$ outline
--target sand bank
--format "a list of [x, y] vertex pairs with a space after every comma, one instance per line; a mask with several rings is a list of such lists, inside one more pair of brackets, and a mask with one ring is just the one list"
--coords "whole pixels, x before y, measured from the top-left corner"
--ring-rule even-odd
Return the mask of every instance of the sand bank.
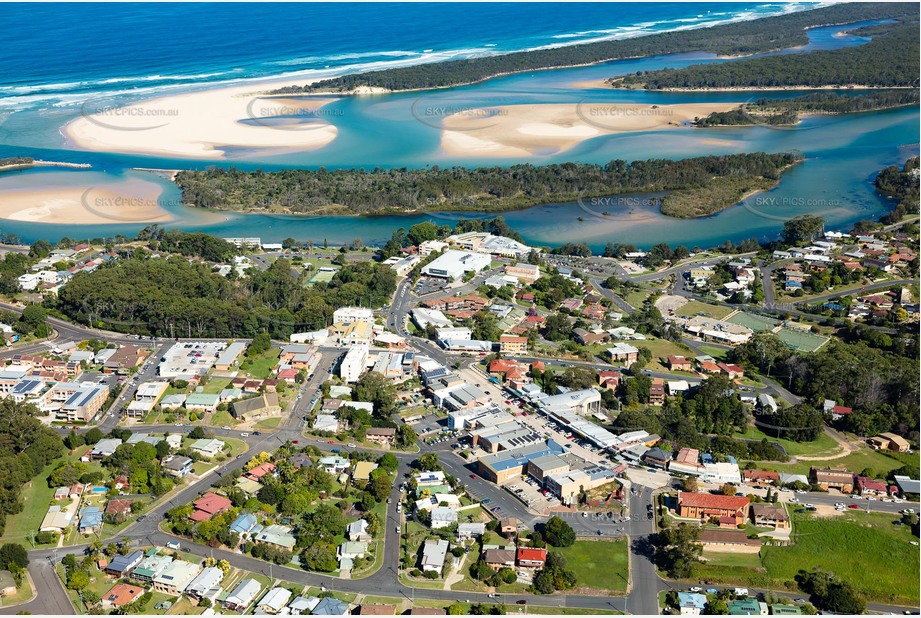
[[740, 103], [711, 103], [666, 105], [656, 106], [644, 104], [594, 104], [533, 104], [495, 107], [449, 116], [444, 119], [441, 146], [445, 153], [451, 156], [483, 156], [512, 157], [563, 152], [588, 139], [598, 136], [633, 132], [684, 128], [696, 118], [701, 118], [718, 111], [728, 111], [737, 107]]
[[62, 187], [34, 190], [0, 191], [0, 218], [9, 220], [53, 224], [77, 225], [84, 224], [110, 224], [161, 223], [170, 221], [174, 218], [156, 201], [162, 190], [157, 184], [140, 181], [130, 181], [103, 187]]
[[317, 149], [329, 144], [337, 135], [337, 128], [325, 119], [321, 108], [336, 99], [307, 96], [266, 96], [262, 93], [290, 84], [286, 83], [265, 83], [213, 89], [156, 98], [121, 107], [107, 107], [104, 102], [88, 102], [81, 117], [63, 127], [64, 137], [76, 147], [84, 150], [214, 159], [224, 159], [228, 151], [258, 151], [262, 154], [281, 153]]

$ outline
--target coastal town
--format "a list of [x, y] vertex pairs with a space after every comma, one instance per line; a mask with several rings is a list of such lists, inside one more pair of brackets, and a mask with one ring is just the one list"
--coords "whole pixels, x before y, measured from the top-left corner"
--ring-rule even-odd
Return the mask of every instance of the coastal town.
[[429, 615], [839, 616], [921, 614], [921, 248], [919, 128], [921, 21], [917, 3], [223, 3], [45, 3], [7, 4], [0, 39], [14, 53], [0, 77], [0, 615], [262, 616]]
[[[22, 548], [26, 564], [10, 564], [6, 599], [28, 600], [46, 585], [57, 591], [30, 603], [65, 603], [81, 613], [425, 614], [575, 610], [585, 613], [794, 614], [841, 607], [815, 588], [814, 578], [829, 577], [854, 613], [911, 607], [918, 529], [917, 437], [865, 419], [856, 396], [818, 398], [764, 367], [760, 356], [771, 346], [813, 357], [833, 347], [845, 328], [888, 339], [918, 327], [916, 223], [910, 222], [859, 235], [827, 231], [781, 248], [730, 252], [610, 247], [605, 257], [542, 249], [487, 231], [446, 233], [415, 227], [390, 258], [374, 249], [263, 242], [258, 238], [208, 239], [230, 259], [213, 260], [151, 240], [7, 247], [4, 261], [24, 271], [7, 275], [17, 288], [2, 306], [5, 337], [0, 390], [9, 415], [25, 409], [66, 446], [22, 492], [23, 509], [7, 516], [3, 542]], [[307, 287], [337, 285], [344, 272], [368, 264], [393, 278], [386, 300], [375, 306], [342, 305], [312, 331], [286, 324], [287, 338], [190, 336], [175, 326], [111, 321], [98, 309], [91, 325], [68, 319], [68, 286], [139, 259], [167, 263], [182, 253], [216, 278], [245, 282], [276, 271]], [[888, 548], [880, 560], [905, 559], [906, 579], [870, 584], [835, 570], [853, 548], [828, 545], [852, 526], [862, 529], [868, 545]], [[675, 413], [695, 416], [690, 425], [665, 419]], [[791, 237], [810, 222], [789, 224]], [[814, 563], [801, 552], [828, 554]]]

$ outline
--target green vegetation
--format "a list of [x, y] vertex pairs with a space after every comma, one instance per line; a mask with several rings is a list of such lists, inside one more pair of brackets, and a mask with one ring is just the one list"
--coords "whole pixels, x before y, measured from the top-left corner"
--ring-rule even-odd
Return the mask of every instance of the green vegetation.
[[369, 262], [361, 262], [344, 266], [337, 272], [330, 283], [305, 287], [302, 280], [292, 275], [289, 260], [277, 259], [265, 272], [253, 268], [245, 283], [212, 273], [209, 266], [182, 258], [152, 259], [137, 254], [90, 273], [79, 273], [61, 290], [57, 301], [48, 301], [65, 315], [80, 323], [113, 330], [143, 333], [158, 336], [229, 337], [252, 336], [267, 330], [274, 337], [286, 340], [296, 330], [311, 329], [329, 323], [336, 308], [349, 305], [378, 306], [388, 301], [396, 286], [396, 278], [393, 269]]
[[889, 349], [883, 350], [862, 341], [849, 344], [836, 337], [815, 353], [803, 353], [792, 350], [772, 333], [763, 332], [754, 334], [750, 341], [735, 348], [732, 353], [733, 360], [752, 370], [777, 379], [792, 392], [803, 397], [809, 402], [821, 403], [826, 398], [855, 409], [841, 421], [841, 428], [859, 435], [870, 436], [887, 430], [904, 435], [919, 425], [918, 395], [919, 371], [916, 339], [910, 345], [903, 341], [898, 346], [891, 340]]
[[742, 88], [773, 88], [801, 86], [818, 87], [826, 86], [917, 87], [919, 83], [919, 40], [918, 17], [916, 12], [912, 21], [892, 25], [888, 34], [880, 34], [864, 45], [833, 50], [822, 50], [799, 54], [778, 55], [720, 63], [694, 65], [681, 69], [665, 69], [628, 75], [614, 84], [625, 87], [643, 87], [650, 90], [673, 89]]
[[[23, 511], [24, 505], [20, 495], [24, 484], [31, 480], [33, 484], [42, 484], [43, 480], [35, 479], [53, 460], [63, 455], [65, 448], [63, 442], [56, 432], [46, 427], [36, 418], [38, 411], [33, 405], [17, 403], [11, 398], [0, 400], [0, 467], [4, 472], [0, 481], [0, 532], [3, 532], [9, 516]], [[47, 500], [42, 504], [36, 505], [34, 498], [28, 506], [30, 515], [40, 509], [44, 512], [49, 504]]]
[[841, 452], [841, 448], [831, 436], [825, 433], [820, 433], [814, 441], [796, 441], [774, 438], [769, 436], [754, 426], [748, 426], [744, 432], [736, 432], [732, 437], [759, 441], [767, 439], [782, 446], [787, 453], [792, 456], [805, 455], [809, 456], [822, 455], [834, 455]]
[[[917, 173], [919, 166], [919, 157], [914, 157], [907, 160], [901, 170], [896, 166], [891, 166], [882, 170], [875, 180], [875, 186], [880, 193], [898, 200], [898, 203], [891, 213], [887, 214], [881, 219], [881, 223], [888, 224], [896, 223], [908, 214], [917, 214], [919, 210], [919, 189]], [[912, 270], [917, 273], [917, 266]]]
[[786, 169], [802, 159], [798, 155], [754, 153], [690, 158], [681, 160], [613, 161], [605, 165], [571, 163], [540, 166], [521, 164], [503, 168], [451, 168], [348, 170], [288, 170], [266, 173], [217, 168], [201, 171], [182, 171], [175, 180], [183, 190], [183, 201], [199, 207], [241, 211], [281, 206], [292, 213], [308, 213], [335, 206], [350, 214], [375, 214], [429, 210], [501, 211], [549, 203], [635, 192], [669, 192], [662, 204], [662, 213], [680, 217], [703, 216], [737, 203], [745, 193], [774, 186]]
[[795, 579], [800, 570], [820, 569], [831, 573], [852, 586], [868, 600], [885, 603], [915, 604], [919, 593], [919, 568], [916, 548], [909, 542], [915, 539], [907, 526], [893, 526], [893, 515], [860, 511], [825, 518], [793, 513], [794, 544], [787, 546], [768, 546], [763, 548], [759, 565], [746, 565], [719, 560], [709, 564], [695, 564], [690, 577], [716, 581], [722, 584], [738, 584], [758, 587], [794, 590], [799, 588]]
[[756, 125], [793, 125], [797, 123], [801, 114], [841, 114], [886, 109], [908, 105], [917, 105], [919, 100], [918, 90], [873, 92], [851, 96], [832, 92], [822, 93], [815, 93], [788, 99], [761, 99], [727, 112], [715, 112], [695, 123], [697, 127]]
[[577, 541], [571, 546], [554, 550], [566, 558], [566, 567], [576, 575], [579, 586], [605, 591], [611, 594], [624, 594], [628, 579], [628, 548], [625, 540], [616, 541]]
[[709, 52], [719, 55], [751, 54], [804, 45], [809, 41], [804, 29], [819, 26], [889, 18], [918, 17], [911, 7], [894, 4], [876, 5], [869, 3], [855, 3], [700, 29], [670, 32], [635, 38], [513, 53], [505, 55], [436, 63], [349, 75], [319, 81], [306, 86], [285, 88], [274, 92], [281, 94], [334, 91], [345, 92], [364, 86], [396, 90], [445, 87], [480, 81], [498, 75], [555, 67], [576, 66], [625, 58], [693, 52]]

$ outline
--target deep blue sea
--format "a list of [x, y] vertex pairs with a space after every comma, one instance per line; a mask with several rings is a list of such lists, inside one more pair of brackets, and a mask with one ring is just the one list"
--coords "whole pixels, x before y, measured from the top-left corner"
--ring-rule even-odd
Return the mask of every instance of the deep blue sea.
[[36, 4], [3, 4], [3, 25], [0, 29], [0, 108], [22, 108], [36, 103], [65, 105], [85, 98], [88, 93], [146, 93], [210, 83], [291, 74], [313, 77], [389, 67], [630, 36], [657, 31], [684, 29], [787, 12], [822, 4], [738, 3], [473, 3], [112, 3]]

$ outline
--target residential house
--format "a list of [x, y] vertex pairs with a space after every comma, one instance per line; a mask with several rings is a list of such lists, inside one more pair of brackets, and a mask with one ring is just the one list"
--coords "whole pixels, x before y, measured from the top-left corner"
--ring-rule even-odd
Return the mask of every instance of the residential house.
[[249, 607], [261, 591], [261, 585], [256, 579], [248, 578], [240, 582], [223, 601], [222, 603], [226, 610], [243, 613]]
[[612, 347], [607, 349], [607, 353], [610, 357], [612, 362], [618, 362], [623, 363], [625, 367], [630, 367], [638, 359], [638, 349], [632, 345], [620, 342], [614, 344]]
[[448, 541], [443, 539], [438, 540], [434, 539], [426, 539], [423, 545], [423, 549], [421, 565], [423, 571], [430, 571], [440, 573], [443, 568], [449, 546]]
[[218, 495], [212, 492], [208, 492], [192, 503], [194, 510], [190, 518], [194, 521], [198, 522], [210, 520], [215, 515], [232, 508], [232, 503], [227, 497]]
[[162, 463], [162, 467], [167, 474], [176, 478], [182, 478], [191, 472], [193, 465], [193, 460], [187, 457], [177, 455], [173, 455], [166, 458]]
[[477, 538], [481, 538], [485, 531], [485, 524], [481, 522], [476, 523], [459, 523], [457, 531], [457, 539], [460, 541]]
[[515, 566], [516, 553], [514, 549], [509, 549], [492, 548], [484, 550], [483, 559], [488, 565], [497, 570], [505, 567], [514, 568]]
[[509, 538], [517, 533], [521, 522], [513, 517], [505, 517], [500, 520], [499, 531], [502, 536]]
[[764, 616], [768, 615], [768, 605], [753, 598], [746, 598], [742, 599], [737, 599], [733, 600], [728, 603], [729, 615], [759, 615]]
[[910, 443], [902, 437], [890, 432], [886, 432], [869, 439], [868, 442], [872, 448], [879, 450], [884, 449], [892, 450], [898, 452], [907, 452], [910, 448]]
[[772, 527], [776, 529], [784, 528], [788, 528], [790, 523], [789, 516], [783, 504], [757, 503], [751, 504], [751, 517], [752, 521], [756, 526], [763, 527]]
[[153, 578], [154, 589], [159, 592], [176, 596], [180, 595], [202, 570], [202, 565], [181, 560], [175, 560], [170, 564], [159, 574]]
[[289, 603], [288, 607], [291, 615], [308, 615], [319, 604], [320, 600], [318, 597], [308, 597], [298, 596]]
[[877, 480], [862, 476], [856, 476], [858, 492], [863, 496], [884, 496], [888, 494], [888, 488], [885, 481]]
[[109, 516], [117, 522], [124, 522], [131, 514], [133, 501], [124, 499], [112, 499], [106, 504], [105, 511], [105, 515]]
[[224, 577], [224, 573], [220, 568], [211, 566], [203, 569], [187, 586], [184, 591], [186, 595], [198, 601], [207, 598], [213, 603], [218, 596], [222, 591], [220, 584]]
[[645, 452], [642, 457], [642, 460], [648, 465], [664, 469], [667, 467], [672, 458], [672, 453], [661, 448], [657, 447], [653, 447]]
[[252, 480], [259, 482], [267, 475], [274, 475], [276, 471], [276, 466], [270, 462], [264, 462], [247, 471], [244, 476]]
[[152, 584], [155, 577], [165, 570], [173, 561], [172, 556], [158, 555], [155, 550], [150, 550], [146, 556], [130, 574], [130, 577], [142, 583]]
[[258, 522], [257, 516], [255, 514], [243, 512], [239, 514], [235, 520], [229, 525], [229, 530], [241, 537], [251, 532], [256, 526]]
[[364, 519], [360, 519], [347, 525], [346, 530], [346, 536], [351, 541], [370, 541], [372, 538], [368, 531], [368, 522]]
[[292, 595], [291, 591], [285, 588], [277, 587], [272, 589], [261, 599], [256, 607], [256, 613], [261, 613], [274, 615], [279, 613], [285, 607]]
[[107, 576], [118, 578], [124, 578], [130, 575], [133, 570], [140, 564], [144, 557], [144, 553], [138, 549], [125, 555], [116, 555], [107, 565], [104, 571]]
[[91, 506], [80, 509], [79, 530], [80, 534], [91, 534], [100, 532], [103, 524], [103, 512], [98, 506]]
[[748, 538], [746, 530], [730, 529], [712, 529], [708, 528], [701, 531], [697, 541], [702, 545], [704, 552], [733, 553], [752, 553], [757, 554], [760, 550], [762, 544], [760, 540]]
[[457, 511], [450, 507], [434, 507], [431, 512], [431, 528], [435, 529], [448, 527], [452, 524], [457, 523], [458, 517]]
[[707, 601], [707, 596], [701, 593], [678, 592], [678, 599], [680, 615], [685, 616], [691, 615], [695, 616], [703, 614]]
[[779, 484], [780, 480], [780, 474], [776, 471], [752, 469], [743, 471], [743, 477], [746, 483], [761, 484]]
[[217, 439], [212, 438], [210, 439], [198, 439], [190, 445], [190, 449], [194, 451], [200, 455], [209, 459], [222, 452], [225, 443]]
[[365, 440], [378, 444], [382, 446], [393, 446], [396, 436], [396, 428], [368, 428], [365, 433]]
[[684, 356], [668, 355], [666, 359], [668, 367], [672, 371], [685, 371], [689, 372], [692, 371], [692, 361], [684, 357]]
[[101, 603], [102, 607], [108, 609], [113, 609], [121, 607], [131, 603], [138, 599], [145, 591], [143, 587], [136, 585], [124, 583], [118, 583], [102, 596]]
[[538, 569], [543, 567], [546, 561], [547, 555], [547, 550], [540, 548], [534, 548], [518, 547], [516, 554], [516, 563], [519, 568]]
[[349, 612], [348, 604], [333, 597], [323, 597], [311, 612], [312, 615], [347, 615]]
[[289, 551], [293, 549], [296, 543], [296, 538], [293, 533], [291, 527], [282, 525], [273, 524], [265, 527], [259, 532], [254, 534], [252, 538], [254, 542], [264, 543], [285, 549]]

